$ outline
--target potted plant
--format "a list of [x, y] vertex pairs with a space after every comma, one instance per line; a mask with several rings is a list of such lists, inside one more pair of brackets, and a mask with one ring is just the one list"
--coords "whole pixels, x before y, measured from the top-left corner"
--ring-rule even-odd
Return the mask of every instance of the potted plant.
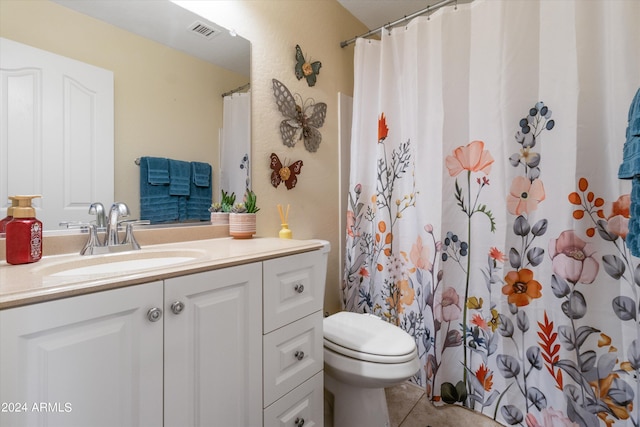
[[259, 210], [256, 203], [257, 198], [254, 192], [248, 189], [247, 189], [242, 203], [234, 205], [229, 216], [229, 235], [238, 239], [246, 239], [251, 238], [256, 232], [256, 214]]
[[209, 209], [211, 213], [211, 223], [214, 225], [229, 225], [229, 215], [234, 205], [236, 198], [235, 193], [229, 194], [223, 190], [221, 190], [221, 200], [211, 205]]

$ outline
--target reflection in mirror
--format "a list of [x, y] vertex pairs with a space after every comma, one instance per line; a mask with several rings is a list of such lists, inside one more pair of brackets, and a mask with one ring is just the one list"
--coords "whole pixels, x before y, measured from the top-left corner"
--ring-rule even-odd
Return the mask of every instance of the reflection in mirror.
[[[244, 189], [251, 174], [243, 155], [249, 153], [249, 123], [245, 127], [246, 141], [242, 158], [222, 162], [219, 157], [228, 155], [227, 144], [218, 142], [223, 137], [234, 142], [234, 149], [240, 136], [227, 136], [232, 131], [223, 122], [224, 94], [243, 88], [229, 98], [250, 98], [239, 93], [248, 91], [250, 55], [250, 43], [244, 38], [231, 35], [229, 31], [167, 0], [135, 0], [121, 1], [99, 0], [34, 0], [27, 2], [19, 0], [1, 0], [0, 5], [0, 36], [114, 72], [114, 194], [112, 200], [85, 200], [85, 205], [73, 207], [85, 213], [87, 222], [93, 219], [87, 212], [91, 202], [101, 202], [106, 206], [117, 200], [128, 204], [132, 218], [138, 218], [140, 213], [139, 168], [133, 160], [145, 156], [164, 157], [187, 161], [198, 161], [212, 164], [214, 171], [212, 193], [215, 201], [220, 193], [221, 185]], [[59, 218], [45, 222], [45, 229], [58, 229], [58, 222], [70, 219]], [[233, 179], [219, 176], [224, 169], [234, 173], [241, 184], [232, 184]], [[47, 199], [47, 194], [43, 194], [43, 204]], [[29, 29], [39, 28], [38, 33]]]

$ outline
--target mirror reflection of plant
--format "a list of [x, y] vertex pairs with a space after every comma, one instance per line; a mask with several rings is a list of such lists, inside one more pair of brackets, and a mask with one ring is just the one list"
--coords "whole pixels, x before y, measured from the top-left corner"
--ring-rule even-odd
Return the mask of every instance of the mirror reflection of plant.
[[220, 202], [213, 203], [209, 209], [210, 212], [224, 212], [226, 213], [231, 212], [235, 202], [236, 197], [234, 193], [229, 194], [223, 190], [221, 190], [221, 197]]

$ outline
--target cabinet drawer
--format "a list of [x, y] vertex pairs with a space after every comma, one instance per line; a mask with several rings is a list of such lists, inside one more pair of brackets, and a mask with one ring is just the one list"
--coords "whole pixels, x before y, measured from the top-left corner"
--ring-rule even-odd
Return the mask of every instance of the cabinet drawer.
[[264, 360], [263, 364], [264, 372], [264, 407], [268, 406], [292, 389], [323, 369], [323, 347], [322, 324], [322, 312], [316, 313], [286, 326], [264, 336]]
[[264, 427], [292, 427], [304, 425], [304, 427], [323, 427], [324, 409], [323, 370], [287, 394], [270, 406], [264, 410]]
[[326, 267], [323, 260], [323, 254], [319, 251], [315, 251], [266, 261], [263, 264], [263, 271], [264, 283], [263, 287], [264, 321], [264, 333], [267, 333], [314, 312], [322, 309], [324, 297], [324, 287], [326, 275]]

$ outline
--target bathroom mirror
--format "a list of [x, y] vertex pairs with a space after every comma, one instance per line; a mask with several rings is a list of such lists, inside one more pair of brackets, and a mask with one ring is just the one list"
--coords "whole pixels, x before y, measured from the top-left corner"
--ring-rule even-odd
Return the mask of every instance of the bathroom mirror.
[[[127, 202], [133, 218], [139, 218], [139, 167], [134, 161], [143, 156], [165, 157], [188, 161], [204, 161], [214, 167], [212, 191], [214, 202], [220, 193], [220, 140], [222, 133], [223, 94], [231, 92], [246, 93], [250, 87], [250, 42], [226, 29], [168, 0], [133, 0], [123, 1], [101, 0], [2, 0], [2, 36], [25, 44], [110, 70], [114, 72], [114, 200], [96, 200], [108, 206], [115, 201]], [[69, 218], [60, 218], [45, 222], [45, 230], [59, 229], [58, 223]], [[149, 66], [164, 62], [166, 66]], [[87, 210], [87, 221], [92, 219]], [[138, 82], [133, 80], [137, 73]]]

